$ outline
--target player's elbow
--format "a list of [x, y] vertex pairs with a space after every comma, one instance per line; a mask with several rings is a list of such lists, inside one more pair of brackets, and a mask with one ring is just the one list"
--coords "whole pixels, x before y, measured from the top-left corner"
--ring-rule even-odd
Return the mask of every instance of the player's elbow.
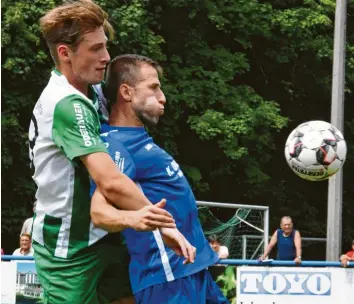
[[109, 178], [105, 178], [105, 179], [98, 182], [97, 181], [97, 185], [100, 190], [105, 197], [109, 198], [111, 197], [113, 193], [122, 192], [124, 191], [123, 186], [122, 180], [122, 176], [119, 174], [112, 176]]
[[99, 218], [98, 212], [94, 210], [91, 210], [91, 220], [93, 224], [94, 227], [97, 228], [101, 228], [101, 222]]

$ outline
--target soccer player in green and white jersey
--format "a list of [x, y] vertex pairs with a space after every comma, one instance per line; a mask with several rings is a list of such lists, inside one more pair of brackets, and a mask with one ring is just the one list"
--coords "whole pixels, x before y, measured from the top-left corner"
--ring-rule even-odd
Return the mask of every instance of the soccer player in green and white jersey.
[[94, 227], [90, 219], [89, 174], [108, 201], [120, 208], [112, 219], [125, 228], [147, 231], [159, 228], [167, 245], [181, 249], [188, 260], [188, 253], [191, 246], [175, 227], [173, 217], [162, 208], [166, 202], [162, 199], [158, 204], [154, 205], [144, 196], [134, 183], [117, 169], [99, 135], [100, 124], [97, 109], [97, 96], [92, 86], [102, 81], [106, 66], [110, 60], [106, 47], [107, 38], [105, 32], [112, 33], [112, 29], [107, 20], [107, 14], [98, 6], [89, 0], [65, 3], [48, 12], [40, 21], [41, 29], [55, 63], [55, 67], [48, 84], [42, 93], [34, 108], [29, 131], [31, 161], [34, 168], [33, 178], [38, 187], [36, 195], [37, 205], [33, 228], [33, 242], [37, 271], [44, 290], [44, 303], [109, 303], [124, 298], [120, 303], [128, 303], [131, 293], [127, 268], [128, 258], [125, 246], [119, 240], [119, 236]]

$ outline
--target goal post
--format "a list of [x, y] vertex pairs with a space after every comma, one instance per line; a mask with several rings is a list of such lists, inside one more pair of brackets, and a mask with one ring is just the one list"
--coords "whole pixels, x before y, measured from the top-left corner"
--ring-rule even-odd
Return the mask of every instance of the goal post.
[[[198, 209], [207, 208], [209, 217], [207, 221], [213, 221], [215, 226], [221, 226], [219, 235], [223, 240], [227, 240], [228, 244], [237, 248], [230, 252], [230, 258], [237, 259], [257, 258], [258, 254], [262, 254], [268, 245], [269, 239], [269, 206], [249, 205], [217, 202], [197, 201]], [[220, 222], [210, 210], [216, 208], [225, 208], [234, 210], [233, 215], [227, 223]], [[215, 227], [216, 229], [203, 230], [207, 236], [219, 228]], [[250, 235], [258, 236], [254, 238], [249, 238]], [[250, 244], [250, 239], [254, 240], [252, 244]]]

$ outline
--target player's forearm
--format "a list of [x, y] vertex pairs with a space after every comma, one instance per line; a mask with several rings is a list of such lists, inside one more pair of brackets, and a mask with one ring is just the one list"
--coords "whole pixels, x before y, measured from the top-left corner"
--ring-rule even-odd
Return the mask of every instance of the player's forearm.
[[109, 232], [119, 232], [129, 227], [129, 218], [133, 211], [118, 210], [111, 205], [107, 203], [103, 195], [99, 191], [95, 191], [91, 201], [91, 219], [95, 227], [100, 228]]
[[128, 210], [139, 210], [146, 206], [153, 205], [149, 201], [131, 179], [118, 170], [115, 164], [109, 155], [103, 152], [99, 152], [82, 156], [80, 159], [86, 167], [91, 177], [96, 184], [98, 188], [107, 199], [110, 202], [121, 209]]
[[146, 198], [142, 192], [136, 185], [133, 181], [123, 174], [121, 173], [103, 184], [96, 184], [104, 196], [113, 204], [121, 209], [128, 210], [139, 210], [146, 206], [151, 205], [151, 202]]
[[129, 227], [127, 218], [129, 217], [129, 213], [134, 211], [117, 210], [113, 206], [107, 205], [107, 208], [99, 210], [91, 211], [91, 216], [93, 224], [96, 228], [100, 228], [109, 232], [119, 232]]

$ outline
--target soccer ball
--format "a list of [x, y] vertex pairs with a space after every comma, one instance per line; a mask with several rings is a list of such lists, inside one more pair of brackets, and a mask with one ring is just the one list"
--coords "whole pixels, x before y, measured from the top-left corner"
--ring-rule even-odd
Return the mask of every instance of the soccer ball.
[[342, 166], [346, 158], [346, 151], [347, 153], [346, 143], [342, 134], [338, 129], [329, 123], [322, 121], [310, 121], [302, 124], [293, 130], [286, 141], [285, 150], [285, 154], [286, 160], [291, 169], [300, 177], [312, 181], [318, 181], [327, 179], [338, 171]]

